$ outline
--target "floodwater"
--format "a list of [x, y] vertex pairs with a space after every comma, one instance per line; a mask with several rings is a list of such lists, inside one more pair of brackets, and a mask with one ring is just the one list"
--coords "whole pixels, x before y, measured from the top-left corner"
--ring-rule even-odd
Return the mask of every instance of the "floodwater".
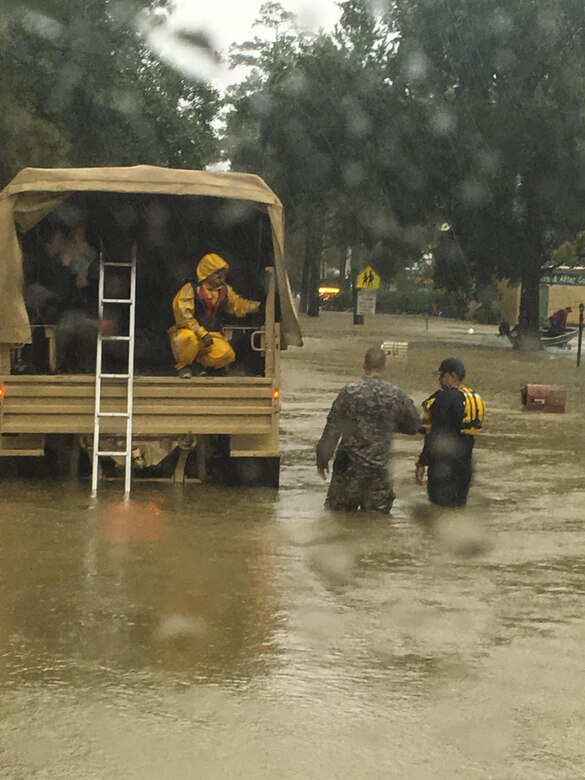
[[[340, 778], [582, 778], [585, 774], [583, 647], [585, 643], [585, 511], [583, 388], [572, 351], [526, 357], [514, 353], [486, 326], [469, 335], [465, 323], [434, 321], [378, 316], [355, 328], [348, 314], [331, 314], [304, 323], [306, 347], [283, 354], [283, 461], [281, 490], [222, 489], [204, 484], [137, 483], [129, 509], [119, 505], [120, 487], [110, 483], [93, 504], [87, 486], [2, 479], [0, 504], [0, 777], [4, 780], [74, 778], [109, 780]], [[388, 374], [419, 402], [435, 388], [434, 370], [442, 358], [454, 354], [467, 363], [469, 383], [485, 396], [489, 421], [476, 446], [476, 475], [466, 510], [430, 512], [423, 489], [413, 484], [414, 461], [421, 445], [419, 438], [396, 438], [394, 468], [397, 501], [392, 517], [331, 515], [322, 508], [326, 488], [315, 472], [313, 451], [330, 404], [341, 385], [359, 375], [363, 350], [384, 340], [409, 341], [408, 358], [391, 364]], [[523, 383], [563, 383], [567, 389], [567, 414], [540, 414], [521, 411], [519, 389]]]

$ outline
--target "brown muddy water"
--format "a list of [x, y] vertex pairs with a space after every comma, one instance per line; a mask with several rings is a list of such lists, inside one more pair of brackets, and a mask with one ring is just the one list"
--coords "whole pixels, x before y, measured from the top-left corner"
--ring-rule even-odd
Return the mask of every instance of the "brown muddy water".
[[[328, 313], [317, 321], [304, 320], [306, 347], [283, 354], [283, 461], [281, 490], [224, 489], [207, 485], [136, 484], [130, 509], [119, 507], [120, 488], [111, 483], [92, 504], [88, 487], [4, 478], [0, 486], [0, 779], [75, 778], [107, 780], [263, 778], [582, 778], [585, 774], [584, 716], [585, 566], [584, 394], [573, 350], [520, 357], [484, 326], [470, 336], [464, 323], [434, 321], [378, 316], [355, 328], [349, 315]], [[323, 509], [325, 487], [315, 472], [313, 449], [331, 402], [340, 386], [358, 376], [364, 349], [388, 339], [409, 341], [408, 360], [391, 364], [387, 374], [420, 402], [436, 385], [431, 372], [445, 356], [456, 355], [467, 363], [469, 383], [485, 395], [489, 421], [476, 447], [476, 475], [466, 511], [430, 512], [423, 489], [413, 483], [413, 464], [421, 445], [419, 438], [397, 437], [394, 449], [396, 503], [392, 517], [332, 515]], [[535, 414], [520, 410], [520, 387], [524, 382], [565, 384], [568, 395], [566, 414]]]

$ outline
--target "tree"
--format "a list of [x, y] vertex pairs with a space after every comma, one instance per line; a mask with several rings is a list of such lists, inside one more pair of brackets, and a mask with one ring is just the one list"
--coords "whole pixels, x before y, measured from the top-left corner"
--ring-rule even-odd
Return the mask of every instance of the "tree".
[[[0, 102], [5, 109], [0, 126], [0, 139], [9, 153], [4, 156], [1, 174], [5, 182], [25, 165], [105, 165], [147, 163], [197, 168], [217, 158], [217, 145], [213, 123], [219, 107], [218, 94], [206, 84], [189, 82], [151, 54], [136, 30], [135, 15], [138, 10], [150, 9], [152, 3], [137, 1], [129, 3], [113, 0], [80, 0], [74, 4], [55, 3], [50, 0], [36, 0], [27, 6], [21, 6], [4, 20], [0, 64], [7, 77], [0, 90]], [[23, 143], [20, 127], [27, 127], [27, 143]]]
[[322, 248], [335, 246], [342, 265], [350, 247], [355, 274], [375, 249], [381, 257], [380, 245], [385, 246], [395, 255], [386, 266], [392, 269], [397, 252], [416, 251], [410, 246], [414, 232], [407, 239], [404, 228], [395, 215], [379, 176], [385, 165], [379, 156], [387, 151], [378, 139], [385, 135], [383, 106], [391, 99], [390, 83], [386, 80], [386, 61], [392, 46], [389, 28], [374, 16], [365, 0], [348, 0], [342, 4], [342, 19], [333, 35], [308, 36], [295, 33], [293, 24], [283, 28], [282, 10], [276, 3], [263, 6], [272, 16], [261, 21], [265, 28], [279, 31], [268, 41], [257, 38], [235, 49], [237, 62], [254, 66], [248, 80], [230, 93], [225, 142], [226, 154], [236, 167], [260, 172], [283, 198], [292, 228], [304, 231], [305, 252], [301, 285], [301, 310], [317, 315], [320, 308], [317, 293]]
[[583, 227], [585, 184], [585, 46], [585, 7], [576, 0], [493, 0], [388, 0], [385, 21], [374, 16], [366, 0], [345, 0], [335, 34], [304, 37], [296, 33], [278, 4], [265, 4], [264, 26], [272, 31], [271, 40], [247, 43], [248, 64], [255, 64], [249, 80], [230, 95], [225, 149], [238, 167], [261, 172], [281, 195], [293, 224], [306, 233], [302, 298], [309, 308], [316, 309], [315, 280], [318, 272], [320, 247], [338, 244], [341, 258], [351, 246], [353, 257], [367, 259], [380, 243], [404, 260], [424, 251], [439, 224], [448, 223], [461, 253], [441, 253], [445, 283], [480, 289], [496, 277], [522, 280], [521, 328], [527, 339], [538, 327], [538, 292], [541, 275], [551, 262], [551, 251]]
[[0, 142], [2, 146], [2, 154], [0, 158], [0, 186], [10, 180], [18, 170], [28, 165], [39, 166], [54, 164], [62, 164], [66, 161], [70, 146], [66, 136], [55, 122], [46, 115], [40, 114], [37, 110], [40, 95], [49, 88], [48, 82], [43, 77], [45, 73], [35, 74], [30, 67], [30, 63], [24, 63], [13, 56], [14, 46], [13, 32], [7, 23], [0, 20], [0, 67], [3, 77], [0, 81]]
[[538, 292], [541, 275], [549, 263], [552, 249], [582, 225], [585, 182], [585, 126], [583, 120], [585, 73], [585, 6], [574, 0], [496, 0], [489, 4], [479, 0], [395, 0], [388, 8], [400, 42], [389, 60], [397, 95], [405, 106], [409, 126], [419, 123], [405, 159], [415, 173], [406, 190], [423, 205], [428, 217], [451, 224], [478, 283], [497, 275], [522, 281], [521, 328], [526, 336], [538, 328]]

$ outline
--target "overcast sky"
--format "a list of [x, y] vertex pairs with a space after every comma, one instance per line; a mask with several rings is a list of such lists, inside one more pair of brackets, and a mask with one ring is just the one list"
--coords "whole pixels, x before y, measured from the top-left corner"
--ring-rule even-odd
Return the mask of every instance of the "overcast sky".
[[[222, 88], [238, 79], [223, 65], [216, 65], [207, 57], [193, 57], [193, 49], [182, 45], [173, 34], [173, 29], [195, 33], [206, 31], [213, 47], [226, 58], [230, 45], [235, 42], [240, 43], [262, 33], [260, 29], [253, 26], [263, 0], [175, 0], [175, 9], [168, 24], [153, 32], [150, 42], [168, 59], [183, 69], [212, 82], [215, 86]], [[281, 5], [296, 15], [300, 27], [317, 31], [322, 28], [328, 31], [332, 29], [339, 17], [339, 9], [333, 0], [282, 0]]]

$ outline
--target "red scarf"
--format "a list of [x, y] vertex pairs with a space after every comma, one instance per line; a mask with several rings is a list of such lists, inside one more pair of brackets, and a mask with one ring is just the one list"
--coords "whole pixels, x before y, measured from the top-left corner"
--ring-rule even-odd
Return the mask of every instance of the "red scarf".
[[219, 290], [217, 300], [213, 304], [205, 289], [202, 285], [199, 285], [197, 289], [197, 296], [204, 305], [206, 310], [206, 316], [211, 319], [214, 320], [228, 296], [227, 288], [223, 285]]

